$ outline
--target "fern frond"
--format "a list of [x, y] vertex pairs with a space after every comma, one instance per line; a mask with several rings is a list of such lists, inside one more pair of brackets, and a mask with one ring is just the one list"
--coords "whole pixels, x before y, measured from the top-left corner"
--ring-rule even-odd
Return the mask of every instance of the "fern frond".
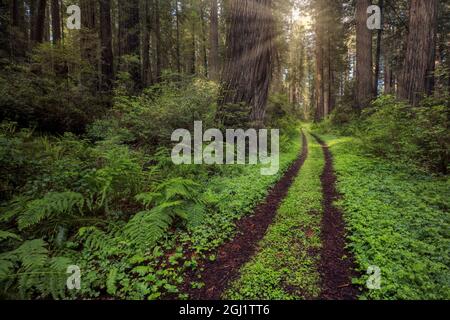
[[25, 272], [28, 272], [33, 269], [39, 268], [44, 266], [48, 258], [48, 249], [46, 248], [46, 244], [44, 240], [40, 239], [34, 239], [36, 240], [25, 241], [20, 247], [13, 251], [13, 252], [18, 258], [21, 262]]
[[128, 222], [124, 229], [124, 234], [126, 238], [130, 240], [138, 247], [143, 248], [149, 246], [153, 246], [165, 233], [172, 223], [173, 217], [162, 209], [157, 207], [149, 211], [144, 211], [137, 214]]
[[148, 208], [153, 204], [163, 197], [162, 193], [150, 192], [148, 193], [142, 193], [135, 196], [135, 199], [140, 202], [147, 208]]
[[79, 229], [77, 236], [78, 238], [83, 240], [84, 242], [85, 247], [89, 248], [91, 250], [98, 250], [109, 244], [111, 240], [106, 233], [102, 231], [95, 227], [84, 227]]
[[0, 231], [0, 241], [3, 241], [9, 239], [13, 239], [21, 241], [22, 240], [20, 236], [13, 233], [1, 230]]
[[23, 230], [39, 223], [45, 219], [48, 218], [60, 215], [65, 215], [73, 213], [76, 209], [81, 212], [85, 202], [83, 195], [73, 192], [65, 192], [61, 193], [49, 193], [43, 197], [43, 198], [31, 201], [26, 207], [24, 212], [20, 213], [18, 221], [19, 230]]

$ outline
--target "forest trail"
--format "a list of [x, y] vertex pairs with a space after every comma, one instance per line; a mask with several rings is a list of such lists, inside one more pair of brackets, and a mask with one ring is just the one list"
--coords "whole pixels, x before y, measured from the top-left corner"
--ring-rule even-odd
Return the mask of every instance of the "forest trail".
[[[321, 214], [317, 218], [316, 230], [313, 224], [300, 225], [301, 229], [308, 230], [305, 240], [312, 243], [305, 248], [314, 263], [308, 266], [310, 274], [317, 274], [316, 280], [317, 294], [305, 294], [304, 298], [308, 299], [339, 300], [355, 300], [358, 295], [358, 289], [351, 283], [354, 275], [354, 260], [351, 254], [346, 248], [345, 224], [342, 212], [333, 203], [340, 198], [336, 188], [336, 178], [333, 165], [333, 158], [328, 147], [319, 137], [308, 133], [312, 139], [317, 141], [315, 148], [320, 150], [319, 155], [323, 162], [323, 166], [314, 174], [319, 184], [319, 195], [322, 201], [318, 204], [317, 213], [310, 214]], [[216, 261], [207, 261], [203, 263], [202, 282], [204, 286], [199, 289], [192, 289], [189, 284], [198, 280], [196, 273], [192, 273], [187, 276], [183, 290], [188, 293], [191, 299], [202, 300], [217, 300], [223, 298], [232, 283], [241, 277], [242, 268], [256, 256], [262, 248], [260, 246], [262, 240], [266, 238], [269, 228], [280, 221], [276, 220], [281, 205], [291, 191], [295, 198], [297, 190], [293, 186], [294, 180], [301, 179], [299, 175], [311, 152], [306, 134], [302, 131], [302, 150], [300, 156], [283, 177], [272, 189], [264, 202], [256, 208], [253, 215], [240, 220], [237, 224], [237, 234], [234, 239], [219, 248]], [[315, 242], [311, 237], [310, 232], [320, 234], [318, 240], [321, 244], [314, 250]], [[315, 156], [310, 162], [316, 162], [317, 150]], [[302, 232], [297, 235], [303, 237]], [[298, 270], [291, 270], [294, 274]], [[284, 260], [279, 262], [284, 265]]]
[[320, 296], [321, 300], [348, 300], [357, 299], [358, 291], [352, 283], [355, 267], [353, 256], [346, 247], [346, 231], [343, 213], [338, 209], [334, 203], [340, 196], [336, 189], [337, 178], [334, 170], [333, 161], [333, 157], [327, 144], [317, 136], [313, 136], [321, 145], [324, 153], [325, 161], [325, 166], [321, 179], [323, 191], [323, 206], [322, 229], [321, 237], [322, 243], [321, 257], [319, 267], [319, 271], [321, 275], [321, 281], [322, 292]]
[[192, 282], [197, 280], [195, 272], [189, 275], [185, 282], [185, 287], [183, 291], [188, 293], [191, 299], [200, 300], [216, 300], [220, 299], [230, 283], [239, 275], [240, 268], [252, 258], [258, 248], [258, 244], [263, 237], [276, 216], [278, 208], [287, 194], [293, 182], [308, 156], [308, 143], [305, 135], [302, 131], [302, 146], [301, 153], [298, 158], [277, 184], [273, 187], [264, 201], [255, 210], [253, 215], [244, 218], [237, 223], [237, 235], [233, 240], [220, 247], [218, 251], [216, 260], [205, 262], [202, 266], [205, 270], [202, 274], [202, 281], [205, 285], [200, 289], [193, 289], [188, 285]]

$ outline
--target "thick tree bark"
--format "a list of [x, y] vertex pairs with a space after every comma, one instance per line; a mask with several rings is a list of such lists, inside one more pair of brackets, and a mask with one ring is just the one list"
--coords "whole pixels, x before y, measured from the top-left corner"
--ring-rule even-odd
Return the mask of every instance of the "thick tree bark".
[[218, 0], [211, 0], [210, 23], [210, 41], [209, 64], [209, 73], [210, 79], [214, 80], [218, 80], [220, 71], [219, 60], [219, 44], [218, 7]]
[[437, 20], [437, 12], [438, 0], [411, 0], [409, 19], [409, 32], [407, 44], [407, 50], [402, 73], [400, 79], [398, 97], [408, 101], [413, 105], [417, 105], [424, 95], [428, 95], [432, 93], [434, 85], [435, 55]]
[[356, 3], [356, 61], [356, 106], [360, 109], [367, 107], [373, 98], [373, 85], [372, 54], [372, 34], [367, 25], [368, 14], [367, 13], [367, 9], [371, 4], [371, 0], [357, 0]]
[[99, 0], [100, 4], [100, 29], [101, 51], [101, 70], [102, 74], [101, 85], [101, 89], [107, 91], [111, 90], [114, 77], [113, 57], [112, 40], [111, 8], [111, 0]]
[[52, 31], [52, 40], [55, 45], [61, 41], [61, 24], [60, 9], [60, 5], [59, 0], [53, 0], [51, 1]]
[[229, 29], [227, 39], [227, 50], [226, 65], [222, 76], [223, 90], [223, 97], [219, 103], [222, 107], [229, 103], [235, 104], [246, 103], [251, 107], [250, 121], [257, 127], [263, 125], [265, 116], [273, 63], [274, 22], [271, 0], [230, 0], [228, 11]]

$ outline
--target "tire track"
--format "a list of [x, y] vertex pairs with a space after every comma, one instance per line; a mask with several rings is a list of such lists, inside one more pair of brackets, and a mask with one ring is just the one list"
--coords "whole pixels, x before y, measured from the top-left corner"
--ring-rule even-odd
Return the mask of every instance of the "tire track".
[[192, 273], [187, 276], [183, 292], [189, 293], [190, 299], [201, 300], [219, 300], [230, 283], [238, 277], [240, 268], [251, 259], [256, 252], [258, 244], [263, 238], [268, 228], [273, 222], [280, 204], [286, 196], [292, 184], [308, 155], [308, 143], [305, 135], [302, 131], [302, 137], [303, 141], [301, 154], [279, 182], [272, 188], [264, 202], [257, 206], [253, 215], [245, 217], [237, 223], [237, 235], [233, 240], [221, 246], [218, 251], [217, 258], [214, 262], [206, 261], [200, 266], [205, 269], [202, 274], [202, 281], [205, 285], [200, 289], [192, 289], [189, 284], [194, 281], [198, 281], [197, 274]]
[[321, 144], [325, 158], [325, 165], [323, 173], [321, 177], [323, 192], [323, 207], [322, 232], [321, 236], [322, 242], [322, 247], [319, 268], [322, 280], [321, 282], [322, 292], [319, 299], [324, 300], [353, 300], [357, 299], [358, 293], [358, 288], [352, 284], [352, 278], [356, 275], [354, 259], [351, 253], [346, 247], [346, 231], [344, 218], [342, 212], [333, 203], [341, 197], [336, 190], [336, 184], [337, 180], [333, 166], [333, 157], [326, 143], [314, 134], [314, 138]]

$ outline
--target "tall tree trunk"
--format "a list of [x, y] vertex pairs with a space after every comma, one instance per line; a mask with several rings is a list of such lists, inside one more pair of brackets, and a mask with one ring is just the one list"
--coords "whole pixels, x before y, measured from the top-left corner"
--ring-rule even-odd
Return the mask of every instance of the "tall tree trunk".
[[384, 13], [384, 0], [379, 0], [379, 5], [381, 12], [381, 29], [378, 30], [377, 35], [376, 55], [375, 64], [375, 68], [374, 87], [374, 96], [377, 97], [378, 95], [378, 91], [380, 72], [381, 49], [382, 41]]
[[324, 105], [325, 101], [324, 96], [324, 81], [323, 77], [324, 71], [324, 62], [323, 39], [323, 25], [316, 25], [316, 47], [315, 51], [316, 61], [315, 91], [315, 101], [316, 99], [315, 108], [315, 121], [318, 122], [323, 119], [324, 115]]
[[222, 80], [224, 93], [220, 103], [222, 107], [228, 103], [247, 103], [251, 108], [250, 121], [257, 127], [263, 125], [265, 116], [273, 63], [274, 22], [271, 0], [230, 0], [228, 13], [229, 27], [227, 39], [227, 52], [226, 65]]
[[180, 19], [179, 4], [179, 0], [175, 1], [175, 5], [176, 23], [176, 64], [177, 72], [180, 73], [181, 73], [181, 62], [180, 43]]
[[159, 0], [154, 0], [155, 20], [155, 37], [156, 41], [155, 45], [156, 49], [156, 80], [158, 83], [161, 79], [162, 69], [162, 61], [161, 54], [162, 56], [161, 47], [161, 31], [160, 10], [160, 5]]
[[36, 18], [35, 32], [35, 36], [34, 41], [40, 43], [44, 42], [45, 30], [46, 13], [47, 5], [47, 1], [45, 0], [39, 0], [38, 2]]
[[12, 2], [12, 11], [11, 22], [12, 28], [11, 41], [12, 55], [16, 58], [24, 58], [26, 53], [27, 45], [27, 30], [25, 22], [25, 12], [24, 1], [14, 0]]
[[83, 72], [82, 78], [82, 82], [87, 88], [93, 89], [97, 87], [97, 77], [98, 59], [97, 55], [98, 45], [98, 39], [96, 29], [96, 2], [91, 0], [80, 0], [81, 18], [81, 32], [80, 37], [81, 57], [88, 65], [90, 70]]
[[208, 63], [208, 51], [207, 44], [206, 23], [205, 19], [206, 20], [204, 4], [202, 1], [200, 11], [202, 39], [202, 49], [203, 61], [204, 73], [205, 77], [208, 77], [209, 68]]
[[[137, 57], [141, 61], [140, 46], [140, 41], [139, 4], [139, 0], [119, 0], [119, 9], [120, 19], [119, 23], [120, 33], [120, 53], [121, 57], [125, 55]], [[136, 89], [140, 88], [142, 84], [141, 81], [141, 66], [140, 62], [138, 63], [128, 61], [122, 67], [122, 69], [129, 72], [135, 84]]]
[[218, 10], [218, 0], [211, 0], [210, 23], [210, 43], [209, 66], [209, 71], [210, 79], [215, 80], [219, 79], [220, 66], [219, 65], [219, 41]]
[[52, 39], [54, 44], [60, 43], [61, 39], [61, 24], [60, 9], [60, 5], [59, 0], [53, 0], [51, 1], [52, 31]]
[[356, 0], [356, 80], [356, 106], [360, 109], [367, 107], [373, 98], [373, 85], [372, 56], [372, 34], [367, 25], [368, 14], [367, 13], [367, 9], [371, 4], [371, 0]]
[[107, 91], [111, 90], [114, 77], [113, 56], [112, 41], [111, 6], [111, 0], [100, 0], [100, 31], [101, 53], [101, 71], [102, 75], [101, 82], [101, 89]]
[[417, 105], [424, 95], [428, 95], [432, 92], [434, 85], [435, 55], [437, 20], [437, 12], [438, 0], [411, 0], [409, 16], [409, 32], [407, 44], [407, 50], [399, 85], [399, 89], [398, 94], [399, 98], [409, 101], [413, 105]]
[[153, 81], [152, 76], [152, 71], [150, 59], [150, 34], [152, 30], [150, 17], [151, 15], [150, 5], [149, 1], [145, 1], [144, 6], [144, 10], [142, 22], [143, 24], [143, 30], [142, 59], [142, 79], [144, 87], [151, 85], [152, 81]]

